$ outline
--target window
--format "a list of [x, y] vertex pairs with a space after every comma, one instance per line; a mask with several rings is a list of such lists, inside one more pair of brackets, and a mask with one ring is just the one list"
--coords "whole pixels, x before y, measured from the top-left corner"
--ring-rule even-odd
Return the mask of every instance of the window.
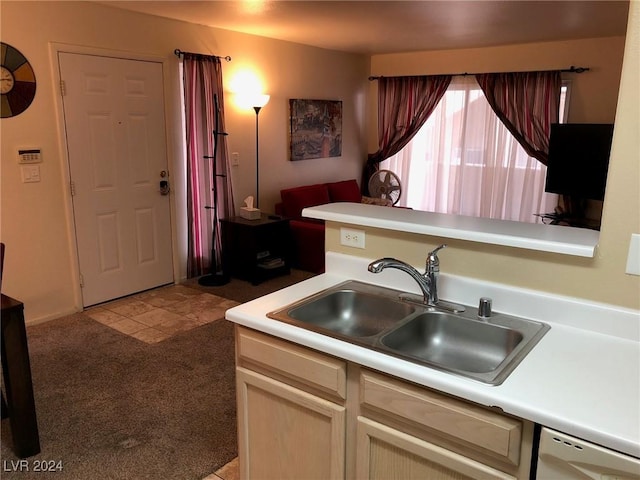
[[[552, 212], [557, 203], [557, 195], [544, 193], [546, 166], [528, 155], [494, 113], [474, 77], [456, 77], [432, 114], [412, 140], [403, 150], [381, 163], [379, 168], [393, 170], [401, 179], [403, 190], [399, 204], [419, 210], [534, 223], [540, 223], [539, 213]], [[564, 118], [568, 86], [563, 84], [560, 107], [560, 122]]]

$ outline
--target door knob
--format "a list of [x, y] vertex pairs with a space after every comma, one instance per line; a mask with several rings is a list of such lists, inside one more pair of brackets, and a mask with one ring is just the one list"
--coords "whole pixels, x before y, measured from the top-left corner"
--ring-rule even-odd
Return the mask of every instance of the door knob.
[[170, 192], [170, 187], [168, 181], [164, 180], [163, 180], [161, 181], [160, 182], [160, 194], [163, 195], [168, 195]]

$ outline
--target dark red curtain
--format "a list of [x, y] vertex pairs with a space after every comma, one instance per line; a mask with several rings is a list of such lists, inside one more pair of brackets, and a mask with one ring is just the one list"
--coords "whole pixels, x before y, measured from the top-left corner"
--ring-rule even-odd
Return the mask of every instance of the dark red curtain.
[[547, 166], [550, 128], [551, 124], [559, 122], [559, 108], [561, 88], [561, 78], [560, 71], [545, 71], [541, 72], [524, 72], [477, 74], [476, 78], [494, 112], [530, 156]]
[[[218, 57], [184, 53], [183, 61], [187, 159], [187, 197], [188, 241], [187, 278], [195, 277], [208, 273], [215, 274], [211, 267], [222, 265], [222, 242], [219, 219], [234, 215], [233, 195], [230, 176], [226, 174], [230, 171], [226, 137], [214, 134], [217, 126], [219, 131], [224, 132], [224, 104], [221, 61]], [[214, 163], [210, 157], [216, 152], [216, 171], [212, 171]], [[218, 125], [216, 125], [216, 105], [218, 109]], [[210, 209], [213, 205], [217, 205], [217, 212]], [[216, 258], [211, 258], [214, 250]]]
[[369, 178], [377, 169], [380, 162], [400, 151], [416, 134], [431, 114], [446, 91], [452, 79], [451, 75], [382, 77], [378, 80], [378, 138], [379, 148], [377, 152], [369, 155], [363, 172], [362, 187], [364, 193], [369, 194], [366, 190]]

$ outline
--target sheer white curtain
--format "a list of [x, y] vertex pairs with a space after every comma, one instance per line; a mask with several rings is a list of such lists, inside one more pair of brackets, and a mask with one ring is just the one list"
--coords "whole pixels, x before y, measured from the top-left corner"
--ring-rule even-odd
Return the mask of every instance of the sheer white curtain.
[[418, 133], [404, 149], [380, 164], [380, 168], [395, 171], [402, 181], [403, 191], [399, 204], [419, 210], [536, 223], [541, 221], [535, 214], [553, 211], [557, 201], [557, 195], [544, 193], [546, 166], [528, 155], [494, 113], [474, 77], [457, 77], [452, 82], [440, 103]]

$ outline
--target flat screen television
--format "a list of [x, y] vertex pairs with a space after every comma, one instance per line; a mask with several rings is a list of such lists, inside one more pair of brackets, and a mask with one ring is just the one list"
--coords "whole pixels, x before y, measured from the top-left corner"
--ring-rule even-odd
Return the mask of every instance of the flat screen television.
[[603, 200], [604, 196], [613, 131], [613, 124], [551, 124], [545, 192], [567, 195], [575, 199]]

